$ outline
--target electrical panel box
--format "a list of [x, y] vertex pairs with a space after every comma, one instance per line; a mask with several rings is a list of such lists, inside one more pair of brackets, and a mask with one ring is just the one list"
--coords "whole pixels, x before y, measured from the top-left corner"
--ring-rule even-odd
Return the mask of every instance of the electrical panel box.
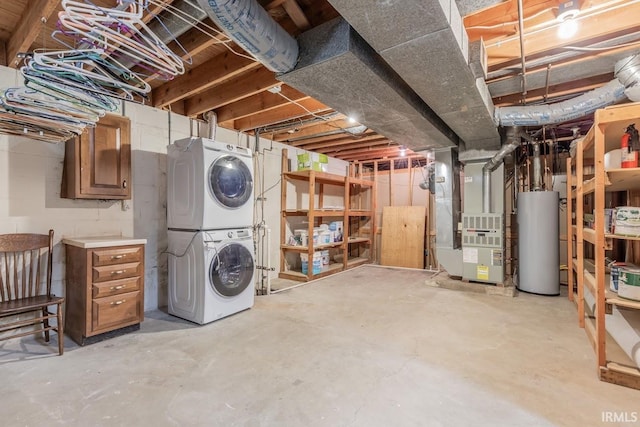
[[463, 279], [487, 283], [503, 283], [504, 279], [504, 225], [503, 214], [486, 213], [470, 214], [463, 213], [462, 218]]

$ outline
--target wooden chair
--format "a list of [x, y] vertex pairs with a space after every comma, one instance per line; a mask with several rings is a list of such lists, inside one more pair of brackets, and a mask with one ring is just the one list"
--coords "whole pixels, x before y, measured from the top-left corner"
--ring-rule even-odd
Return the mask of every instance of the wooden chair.
[[[57, 297], [51, 293], [53, 240], [54, 231], [50, 230], [48, 235], [34, 234], [8, 234], [0, 235], [0, 318], [13, 317], [10, 322], [0, 324], [0, 334], [30, 326], [31, 330], [21, 332], [0, 337], [0, 341], [43, 332], [45, 341], [49, 342], [51, 329], [58, 333], [58, 345], [59, 355], [63, 355], [64, 347], [62, 305], [64, 301], [64, 297]], [[49, 306], [57, 306], [57, 313], [49, 313]], [[56, 326], [50, 326], [49, 322], [50, 318], [57, 318]], [[44, 268], [47, 276], [43, 277]], [[42, 328], [34, 327], [41, 324]]]

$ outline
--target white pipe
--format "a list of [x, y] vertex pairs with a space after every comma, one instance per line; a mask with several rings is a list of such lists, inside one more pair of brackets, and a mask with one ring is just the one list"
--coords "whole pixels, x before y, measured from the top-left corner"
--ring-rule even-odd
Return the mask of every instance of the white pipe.
[[271, 274], [270, 276], [271, 268], [271, 253], [270, 249], [271, 245], [271, 229], [267, 226], [265, 225], [264, 227], [266, 231], [267, 241], [267, 266], [266, 264], [267, 270], [267, 295], [271, 295]]
[[265, 10], [256, 0], [198, 0], [198, 4], [204, 9], [207, 14], [224, 32], [230, 38], [271, 71], [284, 73], [292, 70], [298, 61], [298, 42], [282, 28]]

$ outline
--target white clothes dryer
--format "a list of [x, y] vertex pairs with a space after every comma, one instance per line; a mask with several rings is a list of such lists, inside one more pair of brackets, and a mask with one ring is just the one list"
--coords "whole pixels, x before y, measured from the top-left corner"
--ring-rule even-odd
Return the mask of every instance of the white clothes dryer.
[[253, 171], [252, 154], [250, 149], [203, 138], [187, 138], [176, 141], [168, 147], [167, 222], [169, 229], [202, 230], [251, 227], [253, 223]]
[[250, 308], [254, 302], [254, 277], [255, 267], [252, 232], [252, 228], [192, 232], [186, 231], [168, 231], [169, 314], [200, 324], [205, 324]]

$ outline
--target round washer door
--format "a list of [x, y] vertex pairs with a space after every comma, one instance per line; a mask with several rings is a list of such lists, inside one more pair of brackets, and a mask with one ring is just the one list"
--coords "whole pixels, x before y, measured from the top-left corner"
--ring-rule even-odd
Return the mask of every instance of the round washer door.
[[254, 267], [254, 262], [252, 254], [243, 244], [231, 243], [220, 248], [214, 256], [210, 264], [209, 273], [210, 284], [214, 290], [219, 294], [226, 297], [233, 297], [238, 295], [244, 291], [252, 282]]
[[209, 169], [209, 188], [211, 193], [216, 200], [224, 206], [232, 209], [241, 207], [250, 200], [252, 192], [252, 178], [251, 171], [242, 160], [234, 156], [224, 156], [215, 160]]

